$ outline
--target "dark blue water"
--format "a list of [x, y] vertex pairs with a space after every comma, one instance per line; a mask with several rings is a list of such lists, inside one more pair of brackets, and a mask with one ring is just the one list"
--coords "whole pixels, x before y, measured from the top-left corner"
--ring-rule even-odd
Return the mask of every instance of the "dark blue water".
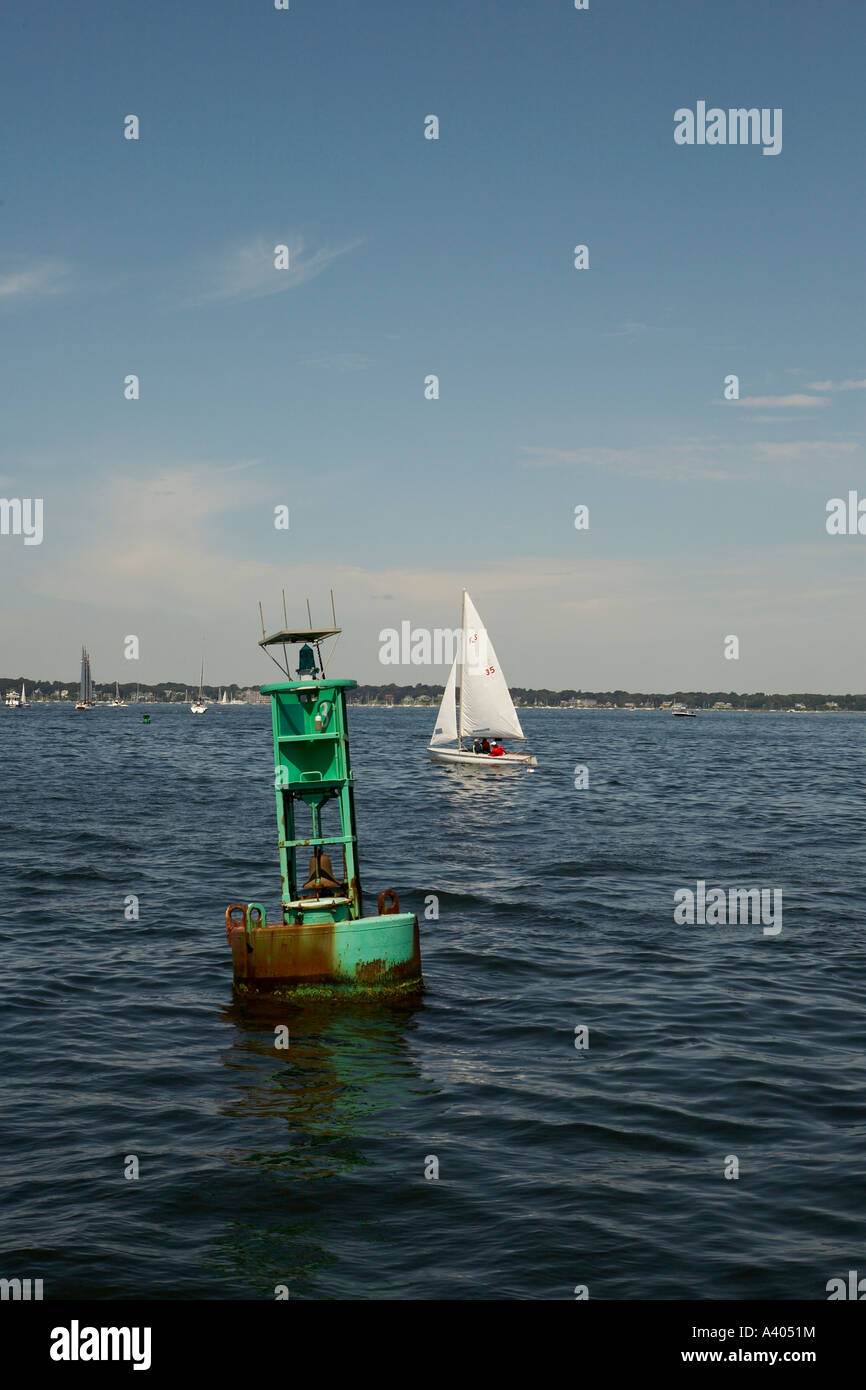
[[[134, 708], [86, 713], [59, 706], [0, 712], [3, 911], [2, 1030], [2, 1276], [43, 1277], [46, 1297], [272, 1297], [278, 1284], [298, 1298], [570, 1298], [585, 1283], [592, 1298], [826, 1298], [826, 1280], [864, 1265], [864, 963], [865, 717], [710, 714], [682, 721], [661, 713], [526, 711], [524, 724], [541, 761], [537, 773], [472, 779], [430, 766], [425, 755], [432, 711], [351, 709], [361, 860], [367, 894], [389, 887], [422, 916], [427, 895], [438, 897], [439, 920], [421, 920], [426, 993], [416, 1004], [255, 1008], [233, 1004], [223, 910], [232, 899], [279, 903], [268, 709], [217, 708], [196, 719], [187, 710], [153, 707], [149, 728]], [[701, 879], [713, 886], [781, 888], [784, 927], [675, 925], [673, 893]], [[274, 1050], [274, 1024], [290, 1024], [290, 1050]], [[139, 896], [140, 920], [124, 921], [124, 898]], [[575, 765], [588, 765], [590, 788], [574, 789]], [[126, 1156], [139, 1157], [139, 1180], [124, 1179]], [[579, 1025], [589, 1026], [589, 1049], [573, 1046]], [[427, 1157], [438, 1158], [439, 1180], [424, 1179]], [[724, 1178], [727, 1157], [738, 1158], [739, 1178]]]

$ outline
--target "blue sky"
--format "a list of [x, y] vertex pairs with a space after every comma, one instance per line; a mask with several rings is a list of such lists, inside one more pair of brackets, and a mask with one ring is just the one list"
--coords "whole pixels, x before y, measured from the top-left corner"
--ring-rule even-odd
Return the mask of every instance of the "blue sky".
[[[443, 672], [380, 666], [378, 632], [389, 625], [455, 626], [464, 583], [485, 616], [511, 683], [583, 687], [864, 690], [864, 536], [828, 537], [825, 502], [866, 484], [861, 438], [866, 368], [863, 289], [862, 72], [866, 11], [860, 4], [591, 1], [586, 13], [567, 3], [316, 3], [124, 3], [75, 7], [50, 0], [4, 20], [0, 113], [6, 137], [0, 173], [0, 494], [45, 499], [43, 545], [0, 536], [0, 673], [73, 677], [81, 642], [89, 643], [98, 679], [194, 679], [203, 647], [212, 681], [266, 679], [269, 665], [256, 648], [258, 598], [275, 625], [284, 584], [298, 617], [307, 593], [323, 619], [332, 585], [345, 631], [337, 665], [358, 679], [443, 679]], [[697, 104], [783, 108], [783, 152], [766, 158], [757, 147], [677, 147], [673, 112]], [[125, 634], [140, 635], [141, 662], [121, 659]], [[291, 247], [292, 270], [273, 270], [275, 244]], [[726, 374], [740, 376], [740, 402], [722, 400]], [[273, 507], [291, 507], [291, 531], [274, 531]], [[723, 660], [724, 636], [740, 636], [741, 660]], [[126, 374], [140, 375], [141, 400], [123, 399]], [[573, 529], [575, 504], [590, 506], [590, 530]], [[141, 139], [123, 140], [123, 118], [139, 115]], [[590, 269], [574, 270], [572, 247], [589, 245]], [[424, 140], [424, 116], [439, 116], [440, 140]], [[440, 400], [423, 399], [427, 374], [440, 376]]]

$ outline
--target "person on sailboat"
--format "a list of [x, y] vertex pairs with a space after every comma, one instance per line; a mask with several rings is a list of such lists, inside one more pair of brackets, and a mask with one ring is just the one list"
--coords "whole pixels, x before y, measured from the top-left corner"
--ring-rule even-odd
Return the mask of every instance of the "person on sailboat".
[[480, 740], [476, 738], [473, 743], [473, 753], [478, 754], [482, 753], [483, 749], [482, 744]]
[[498, 756], [502, 756], [505, 754], [505, 750], [497, 740], [490, 749], [490, 755], [495, 757]]
[[481, 752], [487, 754], [491, 753], [491, 746], [489, 741], [486, 737], [482, 740], [481, 747]]

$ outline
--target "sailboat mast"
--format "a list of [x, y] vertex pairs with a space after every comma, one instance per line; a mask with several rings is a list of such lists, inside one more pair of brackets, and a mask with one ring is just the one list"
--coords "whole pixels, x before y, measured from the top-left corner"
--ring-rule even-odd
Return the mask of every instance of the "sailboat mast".
[[460, 694], [458, 710], [458, 751], [462, 750], [463, 730], [463, 702], [464, 680], [466, 665], [466, 642], [465, 623], [466, 601], [466, 590], [463, 588], [461, 623], [461, 663]]

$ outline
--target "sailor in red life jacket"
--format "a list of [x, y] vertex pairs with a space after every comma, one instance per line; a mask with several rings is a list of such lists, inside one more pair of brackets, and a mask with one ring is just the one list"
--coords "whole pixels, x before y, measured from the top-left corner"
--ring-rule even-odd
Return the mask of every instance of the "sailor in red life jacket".
[[497, 740], [490, 748], [490, 756], [501, 756], [505, 754], [505, 750]]

